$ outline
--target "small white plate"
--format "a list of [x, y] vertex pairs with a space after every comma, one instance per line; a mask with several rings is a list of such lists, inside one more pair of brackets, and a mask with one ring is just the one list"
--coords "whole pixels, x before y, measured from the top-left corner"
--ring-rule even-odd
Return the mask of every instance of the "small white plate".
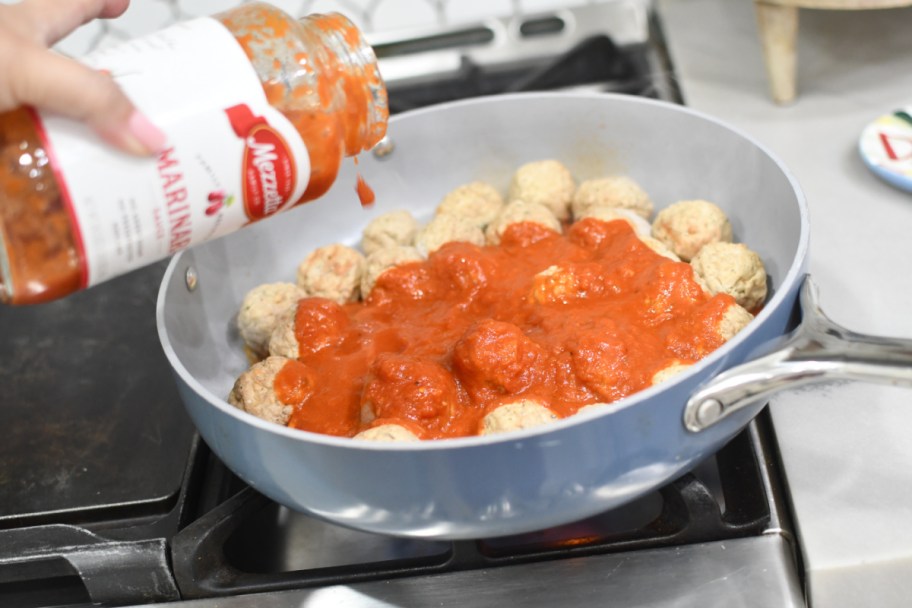
[[863, 130], [859, 143], [859, 151], [865, 163], [875, 174], [896, 187], [912, 192], [912, 106], [908, 106], [892, 113], [883, 115], [871, 123]]

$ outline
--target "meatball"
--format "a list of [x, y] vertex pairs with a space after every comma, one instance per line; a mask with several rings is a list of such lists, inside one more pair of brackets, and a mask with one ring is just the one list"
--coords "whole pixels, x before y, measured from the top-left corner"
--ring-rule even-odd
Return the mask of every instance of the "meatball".
[[372, 441], [388, 442], [416, 441], [420, 439], [412, 432], [400, 424], [388, 423], [375, 426], [365, 430], [355, 435], [354, 438]]
[[684, 261], [690, 261], [704, 245], [714, 242], [732, 242], [732, 228], [728, 218], [720, 208], [711, 202], [703, 200], [687, 200], [675, 203], [659, 212], [652, 225], [652, 236], [661, 241]]
[[380, 275], [388, 269], [404, 264], [424, 260], [416, 247], [406, 246], [394, 246], [376, 251], [367, 257], [365, 271], [362, 277], [361, 286], [362, 298], [366, 299], [369, 295]]
[[601, 178], [583, 181], [579, 186], [572, 199], [571, 208], [574, 217], [579, 218], [589, 209], [593, 207], [603, 207], [627, 209], [648, 220], [653, 212], [653, 204], [646, 192], [633, 180], [624, 176], [610, 176]]
[[565, 302], [576, 299], [583, 293], [575, 275], [568, 268], [556, 265], [552, 265], [534, 276], [531, 294], [532, 299], [539, 303], [550, 303]]
[[526, 336], [518, 326], [510, 323], [487, 319], [470, 328], [454, 347], [453, 369], [471, 395], [481, 399], [502, 394], [517, 394], [533, 386], [545, 366], [546, 355], [542, 347]]
[[598, 402], [585, 405], [581, 407], [577, 410], [577, 414], [589, 411], [598, 410], [604, 410], [611, 404]]
[[361, 247], [366, 255], [370, 255], [377, 251], [398, 246], [411, 246], [420, 227], [418, 222], [408, 211], [398, 210], [383, 214], [375, 218], [367, 225], [362, 234], [362, 242]]
[[651, 381], [652, 386], [668, 380], [677, 375], [684, 372], [692, 366], [692, 364], [681, 361], [674, 361], [653, 374]]
[[291, 359], [297, 359], [300, 355], [300, 348], [295, 331], [295, 314], [290, 314], [284, 318], [276, 327], [273, 332], [268, 343], [268, 351], [269, 355]]
[[639, 387], [636, 383], [636, 372], [631, 363], [633, 350], [640, 347], [636, 335], [630, 335], [627, 330], [610, 319], [604, 318], [594, 322], [590, 328], [581, 331], [573, 342], [569, 345], [574, 369], [577, 377], [592, 393], [605, 402], [612, 403], [632, 393]]
[[298, 393], [311, 391], [313, 387], [313, 378], [302, 364], [283, 357], [271, 356], [255, 364], [237, 379], [227, 399], [228, 403], [259, 418], [281, 425], [286, 425], [293, 411], [292, 405], [281, 401], [275, 389], [276, 377], [288, 363], [302, 367], [300, 371], [304, 386], [296, 388]]
[[605, 281], [601, 271], [602, 267], [598, 264], [578, 263], [574, 264], [553, 265], [534, 276], [531, 294], [531, 300], [543, 304], [568, 303], [596, 296], [602, 293], [605, 286]]
[[437, 208], [436, 213], [440, 215], [455, 215], [469, 220], [480, 228], [484, 228], [497, 217], [504, 205], [503, 196], [492, 186], [484, 182], [478, 181], [458, 187], [446, 195]]
[[679, 263], [682, 260], [662, 242], [650, 236], [640, 236], [640, 240], [648, 247], [658, 254], [671, 260]]
[[696, 278], [703, 288], [710, 294], [726, 293], [734, 297], [737, 303], [748, 310], [757, 310], [764, 302], [767, 295], [767, 282], [766, 271], [759, 255], [740, 243], [720, 242], [705, 244], [690, 262]]
[[701, 359], [732, 338], [752, 321], [753, 315], [728, 297], [714, 297], [703, 305], [703, 309], [690, 319], [685, 319], [678, 327], [671, 329], [665, 339], [667, 349], [680, 359], [693, 361]]
[[558, 419], [557, 414], [539, 402], [531, 400], [521, 400], [501, 405], [485, 415], [481, 422], [480, 435], [487, 435], [542, 426]]
[[513, 175], [509, 189], [508, 201], [521, 200], [531, 203], [536, 203], [546, 206], [558, 219], [563, 220], [568, 218], [570, 214], [570, 204], [576, 188], [574, 179], [568, 168], [556, 160], [542, 160], [528, 163], [520, 167]]
[[500, 243], [502, 235], [509, 225], [524, 222], [532, 222], [554, 232], [561, 233], [561, 223], [550, 209], [542, 204], [520, 200], [513, 200], [505, 206], [495, 220], [487, 226], [485, 233], [487, 243], [495, 245]]
[[429, 260], [430, 266], [437, 277], [446, 281], [449, 288], [455, 289], [466, 294], [474, 294], [481, 290], [492, 281], [496, 279], [499, 269], [483, 247], [467, 244], [450, 247], [439, 253]]
[[294, 359], [321, 351], [325, 348], [341, 344], [345, 338], [350, 322], [342, 306], [330, 299], [312, 297], [299, 300], [294, 312], [281, 321], [274, 331], [269, 342], [269, 354]]
[[[654, 268], [648, 275], [644, 275], [647, 280], [636, 292], [641, 299], [637, 311], [640, 320], [650, 327], [654, 327], [671, 320], [691, 318], [698, 319], [708, 316], [699, 314], [691, 315], [693, 308], [699, 309], [706, 296], [703, 290], [693, 278], [693, 273], [687, 265], [680, 263], [663, 262]], [[721, 316], [721, 308], [716, 319]], [[720, 301], [717, 305], [725, 304]]]
[[743, 307], [737, 304], [733, 304], [727, 308], [716, 328], [717, 333], [723, 340], [727, 341], [732, 338], [753, 320], [753, 315]]
[[360, 285], [366, 263], [363, 255], [350, 247], [340, 244], [334, 244], [316, 249], [301, 262], [297, 270], [297, 285], [310, 296], [324, 297], [341, 304], [358, 300], [360, 295]]
[[433, 433], [445, 427], [459, 405], [459, 392], [455, 379], [447, 369], [435, 361], [394, 353], [383, 353], [375, 360], [362, 394], [362, 422], [369, 422], [376, 418], [397, 418], [416, 422]]
[[426, 256], [437, 250], [445, 244], [451, 242], [466, 242], [478, 245], [485, 245], [485, 236], [483, 230], [470, 219], [456, 215], [437, 215], [417, 234], [415, 241], [415, 245], [420, 254]]
[[291, 283], [270, 283], [255, 287], [246, 294], [242, 302], [237, 321], [240, 334], [245, 343], [255, 355], [262, 356], [267, 353], [269, 341], [273, 332], [280, 322], [293, 311], [295, 304], [307, 295], [301, 288]]
[[632, 210], [623, 208], [600, 206], [590, 206], [580, 213], [574, 215], [576, 221], [580, 221], [589, 218], [605, 221], [622, 220], [627, 222], [638, 236], [649, 236], [651, 232], [651, 226], [648, 221]]

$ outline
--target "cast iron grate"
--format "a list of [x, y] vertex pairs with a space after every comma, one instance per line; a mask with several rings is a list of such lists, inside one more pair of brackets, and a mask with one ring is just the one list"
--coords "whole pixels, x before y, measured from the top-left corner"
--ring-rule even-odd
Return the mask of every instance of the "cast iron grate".
[[[748, 431], [742, 432], [703, 466], [655, 492], [607, 514], [543, 532], [496, 539], [446, 542], [388, 538], [347, 530], [288, 511], [233, 478], [226, 470], [210, 479], [207, 496], [202, 496], [201, 508], [217, 505], [177, 534], [172, 541], [172, 561], [175, 578], [183, 598], [199, 598], [336, 585], [406, 576], [423, 576], [461, 570], [491, 568], [533, 562], [724, 540], [762, 534], [771, 518], [756, 454]], [[375, 550], [365, 550], [364, 561], [334, 560], [325, 556], [327, 537], [350, 548], [376, 544]], [[301, 560], [316, 560], [302, 567]], [[617, 521], [632, 518], [629, 525]]]

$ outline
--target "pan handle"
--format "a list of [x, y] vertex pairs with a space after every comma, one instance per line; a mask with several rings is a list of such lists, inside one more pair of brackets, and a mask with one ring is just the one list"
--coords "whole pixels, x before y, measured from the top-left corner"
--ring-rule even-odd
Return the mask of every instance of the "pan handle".
[[778, 392], [810, 384], [839, 380], [850, 380], [912, 387], [912, 340], [873, 336], [856, 333], [839, 326], [827, 317], [819, 306], [816, 285], [806, 276], [800, 292], [801, 324], [773, 347], [774, 351], [723, 372], [701, 387], [689, 398], [684, 411], [684, 425], [690, 432], [699, 432], [745, 406], [765, 399]]

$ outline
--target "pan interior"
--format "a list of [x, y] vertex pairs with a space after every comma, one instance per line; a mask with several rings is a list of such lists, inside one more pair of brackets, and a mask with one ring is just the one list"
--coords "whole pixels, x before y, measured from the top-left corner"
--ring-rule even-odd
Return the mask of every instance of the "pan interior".
[[[396, 209], [408, 209], [421, 220], [428, 220], [442, 197], [456, 186], [479, 179], [491, 183], [505, 194], [512, 172], [524, 162], [549, 158], [562, 160], [578, 180], [622, 173], [638, 181], [651, 196], [658, 210], [681, 199], [707, 199], [719, 205], [731, 217], [735, 238], [761, 254], [774, 289], [796, 276], [807, 242], [804, 204], [791, 177], [776, 160], [749, 138], [712, 119], [678, 106], [632, 97], [591, 94], [534, 93], [472, 100], [403, 114], [390, 121], [389, 135], [394, 150], [386, 156], [363, 155], [357, 167], [348, 159], [331, 191], [322, 199], [176, 256], [166, 277], [159, 305], [160, 329], [168, 354], [180, 375], [212, 402], [221, 401], [248, 364], [235, 322], [240, 302], [249, 289], [265, 282], [294, 281], [296, 265], [314, 248], [333, 243], [358, 244], [362, 228], [375, 216]], [[376, 192], [378, 202], [369, 209], [361, 209], [355, 191], [356, 173], [360, 173]], [[192, 267], [199, 282], [193, 291], [186, 287], [185, 272]]]

